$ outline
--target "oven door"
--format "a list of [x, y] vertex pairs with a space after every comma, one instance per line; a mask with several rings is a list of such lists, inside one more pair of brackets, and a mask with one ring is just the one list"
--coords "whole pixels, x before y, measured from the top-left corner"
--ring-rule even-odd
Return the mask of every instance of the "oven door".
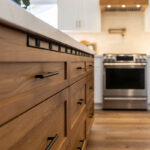
[[109, 97], [127, 97], [125, 96], [132, 97], [144, 97], [147, 95], [146, 88], [146, 65], [142, 64], [144, 65], [139, 64], [139, 65], [134, 64], [134, 65], [127, 64], [121, 63], [123, 64], [108, 64], [104, 65], [104, 96]]

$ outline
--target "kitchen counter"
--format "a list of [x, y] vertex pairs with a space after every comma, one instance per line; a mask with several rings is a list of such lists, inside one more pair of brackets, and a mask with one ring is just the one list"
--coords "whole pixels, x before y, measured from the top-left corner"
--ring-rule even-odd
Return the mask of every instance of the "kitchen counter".
[[0, 23], [3, 24], [8, 25], [17, 29], [23, 30], [23, 31], [35, 34], [55, 40], [63, 44], [65, 44], [73, 47], [85, 52], [92, 54], [94, 54], [94, 52], [89, 49], [85, 46], [76, 41], [66, 34], [44, 22], [31, 14], [13, 2], [9, 0], [1, 0], [0, 3]]
[[[40, 149], [41, 150], [55, 149], [66, 150], [73, 150], [79, 147], [79, 149], [85, 150], [87, 142], [94, 119], [94, 58], [93, 53], [84, 46], [79, 43], [60, 31], [52, 27], [33, 16], [15, 4], [6, 0], [0, 0], [0, 7], [0, 58], [0, 128], [0, 150], [15, 149], [24, 150], [24, 148], [34, 150]], [[37, 135], [40, 135], [37, 140]], [[51, 137], [49, 141], [48, 137]]]

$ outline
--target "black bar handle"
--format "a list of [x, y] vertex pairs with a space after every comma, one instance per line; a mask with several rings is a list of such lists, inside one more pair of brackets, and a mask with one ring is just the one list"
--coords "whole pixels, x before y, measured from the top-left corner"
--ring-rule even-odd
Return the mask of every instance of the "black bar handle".
[[86, 69], [82, 67], [78, 67], [75, 69], [81, 70], [82, 69]]
[[59, 137], [59, 135], [57, 133], [55, 137], [48, 137], [48, 141], [49, 139], [51, 141], [45, 150], [50, 150], [56, 141]]
[[41, 74], [35, 75], [35, 78], [44, 79], [45, 78], [54, 76], [59, 74], [59, 72], [49, 72], [46, 74]]
[[82, 102], [78, 101], [80, 102], [77, 102], [77, 104], [82, 105]]
[[92, 90], [93, 90], [93, 86], [90, 86], [89, 89]]
[[89, 118], [93, 118], [94, 114], [92, 112], [89, 117]]
[[81, 144], [82, 143], [80, 147], [77, 147], [77, 149], [82, 150], [84, 144], [84, 140], [80, 140]]
[[82, 104], [84, 101], [84, 99], [80, 99], [77, 103], [77, 104], [82, 105]]
[[85, 99], [80, 99], [81, 102], [85, 101], [83, 100]]
[[89, 118], [93, 118], [92, 114], [90, 117], [89, 115]]
[[90, 64], [89, 67], [94, 67], [94, 65]]

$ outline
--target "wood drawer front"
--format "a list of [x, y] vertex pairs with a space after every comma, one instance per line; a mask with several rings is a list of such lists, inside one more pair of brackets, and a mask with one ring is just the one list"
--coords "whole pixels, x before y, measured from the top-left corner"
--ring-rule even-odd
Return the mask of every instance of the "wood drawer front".
[[[65, 85], [66, 87], [68, 82], [67, 77], [67, 66], [66, 62], [53, 62], [49, 63], [0, 63], [0, 116], [0, 124], [1, 124], [16, 116], [44, 100], [65, 87]], [[48, 77], [41, 79], [43, 78], [35, 78], [36, 75], [44, 75], [46, 74], [51, 75], [48, 73], [51, 72], [55, 74], [50, 74], [53, 75]], [[5, 118], [1, 116], [5, 114]]]
[[94, 116], [94, 101], [91, 101], [87, 107], [87, 117], [89, 118], [93, 118]]
[[92, 61], [88, 62], [86, 62], [86, 68], [88, 72], [95, 70], [94, 69], [94, 62]]
[[48, 137], [56, 137], [57, 134], [58, 136], [51, 149], [52, 150], [65, 150], [65, 148], [67, 141], [67, 134], [66, 130], [67, 122], [67, 116], [66, 111], [67, 113], [67, 108], [68, 90], [65, 90], [61, 92], [42, 103], [18, 117], [14, 120], [8, 123], [0, 128], [0, 149], [3, 150], [7, 150], [9, 149], [14, 150], [18, 149], [19, 150], [45, 150], [49, 144], [49, 143], [53, 141], [54, 139], [52, 141], [48, 140]]
[[93, 74], [90, 74], [87, 79], [87, 104], [90, 100], [91, 95], [93, 95], [94, 91], [94, 79]]
[[71, 118], [71, 126], [72, 128], [74, 124], [78, 118], [82, 110], [83, 109], [85, 108], [86, 100], [86, 79], [83, 79], [79, 81], [70, 87], [70, 108], [71, 116], [70, 114]]
[[87, 107], [87, 112], [86, 125], [86, 137], [88, 138], [90, 132], [94, 119], [94, 102], [91, 102]]
[[[52, 87], [57, 85], [61, 82], [64, 82], [66, 79], [66, 63], [64, 62], [58, 62], [54, 63], [0, 63], [0, 87], [0, 100], [8, 98], [24, 92], [29, 91], [33, 89], [38, 88], [46, 84], [48, 84]], [[48, 75], [50, 72], [53, 73], [54, 73], [54, 75], [47, 77], [43, 78], [43, 79], [39, 77], [39, 78], [35, 78], [36, 75]]]
[[75, 62], [71, 62], [70, 67], [70, 75], [71, 83], [76, 81], [80, 79], [85, 75], [86, 75], [86, 66], [85, 61], [73, 61]]
[[71, 140], [71, 149], [69, 150], [77, 150], [84, 146], [85, 139], [86, 135], [85, 131], [86, 127], [85, 120], [85, 116], [82, 114], [81, 118], [76, 125], [76, 127], [72, 130], [71, 135], [72, 135]]

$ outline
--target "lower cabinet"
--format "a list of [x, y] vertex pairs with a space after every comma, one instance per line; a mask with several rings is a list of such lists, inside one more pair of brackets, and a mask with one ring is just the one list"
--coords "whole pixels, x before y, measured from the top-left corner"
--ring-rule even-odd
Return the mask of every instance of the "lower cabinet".
[[17, 30], [4, 25], [0, 25], [0, 41], [1, 45], [0, 52], [0, 117], [0, 150], [85, 150], [88, 137], [91, 127], [94, 113], [93, 104], [94, 82], [93, 84], [94, 61], [94, 55], [76, 47], [70, 46], [66, 44], [31, 32], [27, 33], [23, 31]]
[[43, 101], [39, 104], [28, 110], [12, 120], [5, 124], [0, 128], [0, 150], [9, 150], [7, 149], [16, 150], [85, 150], [88, 137], [94, 118], [94, 109], [93, 92], [90, 92], [90, 94], [87, 94], [87, 87], [92, 86], [92, 79], [90, 80], [86, 77], [83, 78], [69, 87], [60, 92], [53, 96]]
[[[71, 137], [70, 141], [71, 145], [69, 150], [85, 150], [86, 148], [87, 140], [94, 120], [94, 104], [93, 79], [92, 80], [93, 75], [92, 74], [80, 80], [72, 85], [69, 90], [69, 101], [70, 119], [70, 133]], [[91, 89], [89, 88], [92, 87]]]
[[69, 100], [70, 116], [71, 129], [73, 128], [75, 124], [78, 120], [81, 114], [81, 113], [86, 106], [86, 78], [85, 78], [81, 80], [72, 85], [69, 89], [69, 98], [70, 96]]
[[91, 102], [87, 107], [87, 111], [86, 115], [87, 113], [86, 120], [86, 138], [88, 138], [90, 132], [94, 119], [94, 102]]
[[23, 114], [7, 124], [0, 128], [0, 149], [3, 150], [9, 150], [7, 149], [16, 150], [66, 150], [67, 144], [67, 129], [66, 131], [67, 123], [67, 116], [68, 94], [68, 90], [64, 90], [58, 94], [48, 99], [42, 103]]
[[85, 109], [80, 116], [78, 120], [74, 126], [74, 127], [71, 131], [71, 150], [84, 150], [83, 148], [85, 147], [86, 137], [86, 118]]

